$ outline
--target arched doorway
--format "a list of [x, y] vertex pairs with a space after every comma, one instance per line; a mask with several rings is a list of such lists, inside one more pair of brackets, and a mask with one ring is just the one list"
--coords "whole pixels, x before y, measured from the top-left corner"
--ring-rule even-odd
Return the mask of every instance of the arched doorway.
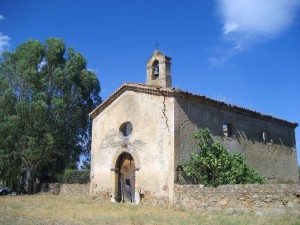
[[124, 152], [118, 158], [116, 162], [116, 168], [119, 168], [116, 172], [116, 198], [115, 198], [117, 202], [135, 202], [135, 165], [133, 157], [128, 153]]

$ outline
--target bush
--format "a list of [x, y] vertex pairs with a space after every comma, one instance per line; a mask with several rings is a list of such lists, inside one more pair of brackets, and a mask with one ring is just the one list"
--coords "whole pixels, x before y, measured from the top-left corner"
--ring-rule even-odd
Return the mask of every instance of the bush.
[[260, 177], [259, 174], [250, 168], [245, 164], [245, 158], [238, 153], [229, 154], [225, 147], [224, 147], [218, 142], [213, 141], [210, 131], [207, 129], [200, 129], [193, 135], [199, 142], [199, 148], [197, 152], [188, 160], [181, 163], [180, 166], [183, 176], [187, 178], [191, 183], [196, 184], [202, 183], [206, 186], [210, 186], [215, 187], [220, 185], [229, 184], [263, 183], [263, 178]]

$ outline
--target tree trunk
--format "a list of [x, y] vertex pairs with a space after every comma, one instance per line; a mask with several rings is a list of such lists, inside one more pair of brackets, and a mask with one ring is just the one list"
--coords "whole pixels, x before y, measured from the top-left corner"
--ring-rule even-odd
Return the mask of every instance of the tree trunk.
[[28, 166], [26, 172], [25, 185], [25, 189], [28, 194], [33, 194], [34, 192], [34, 185], [35, 177], [35, 173], [34, 169], [30, 166]]

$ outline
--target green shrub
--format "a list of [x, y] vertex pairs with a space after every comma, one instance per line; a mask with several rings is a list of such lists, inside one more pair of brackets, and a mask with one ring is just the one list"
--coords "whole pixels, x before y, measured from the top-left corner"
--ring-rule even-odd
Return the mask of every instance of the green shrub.
[[238, 184], [259, 183], [263, 183], [263, 178], [260, 177], [259, 174], [250, 168], [245, 164], [245, 158], [238, 153], [229, 154], [225, 147], [218, 142], [213, 141], [210, 131], [207, 129], [199, 129], [195, 134], [194, 132], [194, 136], [199, 142], [199, 148], [197, 152], [193, 155], [188, 160], [181, 163], [180, 166], [182, 173], [183, 177], [191, 183], [196, 184], [203, 184], [206, 186], [211, 186], [215, 187], [220, 185], [229, 184]]

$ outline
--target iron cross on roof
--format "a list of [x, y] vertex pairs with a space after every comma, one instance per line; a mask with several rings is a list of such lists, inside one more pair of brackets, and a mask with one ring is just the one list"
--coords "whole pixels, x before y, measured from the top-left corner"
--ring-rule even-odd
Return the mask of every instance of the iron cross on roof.
[[159, 50], [159, 44], [156, 40], [155, 48], [156, 46], [156, 50]]

